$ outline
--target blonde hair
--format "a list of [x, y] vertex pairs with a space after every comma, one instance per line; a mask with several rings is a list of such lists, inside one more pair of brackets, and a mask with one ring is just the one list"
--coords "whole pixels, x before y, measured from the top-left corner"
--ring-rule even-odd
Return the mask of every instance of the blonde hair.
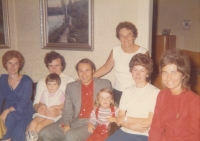
[[110, 106], [114, 106], [114, 99], [112, 90], [109, 88], [102, 88], [98, 93], [96, 99], [94, 103], [94, 106], [97, 107], [101, 106], [99, 102], [99, 97], [102, 92], [105, 92], [110, 94], [111, 96], [111, 101]]

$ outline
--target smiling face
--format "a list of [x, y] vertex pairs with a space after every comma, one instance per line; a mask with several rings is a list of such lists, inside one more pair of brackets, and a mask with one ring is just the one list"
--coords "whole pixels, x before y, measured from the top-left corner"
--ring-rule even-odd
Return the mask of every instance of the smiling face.
[[174, 64], [169, 64], [167, 65], [162, 68], [162, 73], [161, 71], [162, 77], [162, 82], [166, 87], [170, 89], [173, 94], [179, 94], [182, 90], [182, 81], [184, 77], [185, 76], [181, 75], [183, 74], [177, 71], [177, 66]]
[[13, 58], [9, 60], [8, 60], [6, 64], [6, 67], [8, 74], [13, 74], [11, 75], [15, 74], [18, 74], [19, 72], [19, 60], [17, 58]]
[[58, 90], [59, 86], [58, 82], [54, 81], [48, 81], [46, 85], [49, 92], [50, 93], [54, 93]]
[[109, 108], [111, 104], [112, 100], [112, 97], [110, 93], [106, 92], [101, 92], [98, 96], [100, 106], [102, 107], [100, 108]]
[[87, 85], [92, 81], [93, 77], [94, 70], [92, 70], [92, 68], [90, 64], [86, 63], [80, 63], [78, 66], [78, 70], [77, 71], [79, 78], [84, 85]]
[[48, 69], [50, 73], [54, 73], [58, 74], [58, 75], [62, 73], [62, 71], [63, 65], [62, 67], [60, 58], [56, 58], [58, 59], [54, 59], [51, 63], [48, 63]]
[[144, 67], [140, 65], [137, 65], [133, 67], [131, 73], [132, 71], [132, 77], [136, 84], [136, 86], [142, 87], [146, 85], [147, 84], [146, 77], [148, 76], [148, 72], [145, 67]]
[[119, 32], [119, 39], [121, 43], [121, 46], [124, 47], [129, 47], [134, 45], [134, 40], [135, 38], [132, 31], [125, 28], [122, 28]]

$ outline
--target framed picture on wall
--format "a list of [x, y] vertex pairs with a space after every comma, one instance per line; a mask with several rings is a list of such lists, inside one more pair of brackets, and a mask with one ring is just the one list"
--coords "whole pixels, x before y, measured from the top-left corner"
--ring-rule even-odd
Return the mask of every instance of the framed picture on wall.
[[10, 48], [9, 32], [9, 28], [8, 15], [8, 8], [7, 10], [8, 3], [7, 5], [8, 0], [0, 0], [0, 49], [6, 48]]
[[92, 51], [93, 49], [93, 0], [40, 0], [41, 23], [41, 36], [42, 48], [45, 49], [56, 49], [79, 50]]

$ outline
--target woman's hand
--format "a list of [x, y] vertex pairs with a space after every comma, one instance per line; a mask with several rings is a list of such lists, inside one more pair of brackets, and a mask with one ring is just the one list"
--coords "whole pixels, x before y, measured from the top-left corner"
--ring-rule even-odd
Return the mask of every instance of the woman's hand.
[[95, 127], [92, 123], [88, 123], [88, 132], [93, 133], [93, 132], [95, 128]]
[[118, 116], [116, 120], [117, 125], [120, 126], [121, 126], [121, 125], [124, 121], [125, 116]]
[[150, 128], [148, 127], [147, 127], [141, 124], [142, 121], [138, 121], [138, 122], [130, 124], [129, 122], [130, 126], [129, 125], [130, 128], [128, 129], [135, 131], [141, 132], [142, 133], [148, 130]]
[[10, 109], [5, 109], [0, 116], [0, 117], [4, 122], [6, 119], [8, 114], [11, 112]]

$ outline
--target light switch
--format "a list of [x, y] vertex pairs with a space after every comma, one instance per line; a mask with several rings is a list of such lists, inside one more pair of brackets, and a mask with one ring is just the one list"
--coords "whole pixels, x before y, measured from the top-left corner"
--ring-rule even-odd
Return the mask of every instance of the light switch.
[[190, 20], [183, 20], [183, 30], [190, 30], [190, 24], [191, 26]]

